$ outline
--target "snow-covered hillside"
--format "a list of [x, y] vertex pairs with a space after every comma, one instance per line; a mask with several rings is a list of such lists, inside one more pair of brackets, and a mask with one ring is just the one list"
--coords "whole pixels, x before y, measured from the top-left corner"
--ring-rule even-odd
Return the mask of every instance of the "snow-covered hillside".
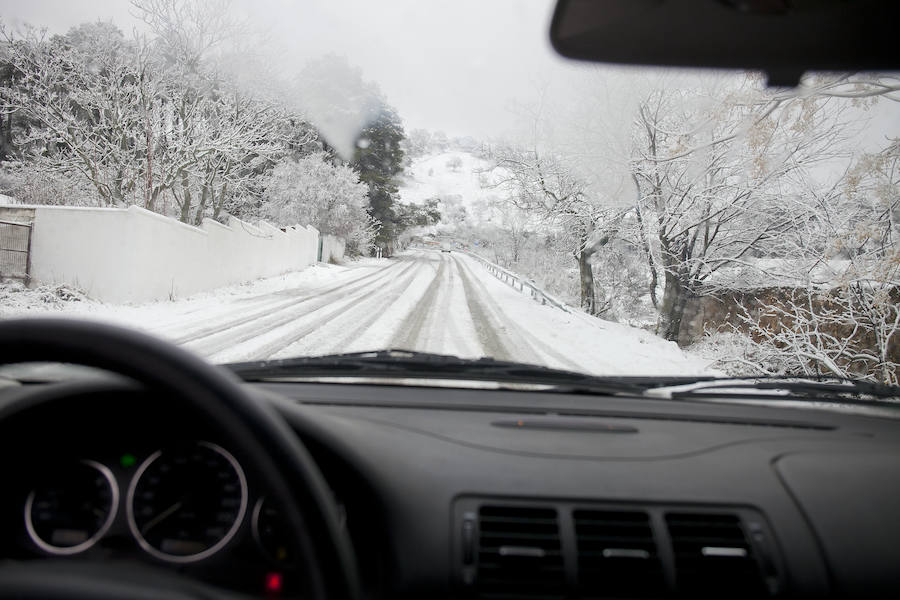
[[402, 202], [420, 205], [431, 199], [438, 199], [443, 214], [451, 214], [454, 208], [460, 206], [464, 207], [470, 224], [475, 225], [494, 220], [497, 211], [491, 206], [509, 192], [496, 183], [503, 178], [503, 173], [496, 170], [491, 162], [477, 157], [467, 152], [451, 150], [413, 158], [412, 165], [406, 168], [406, 177], [399, 189], [400, 197]]

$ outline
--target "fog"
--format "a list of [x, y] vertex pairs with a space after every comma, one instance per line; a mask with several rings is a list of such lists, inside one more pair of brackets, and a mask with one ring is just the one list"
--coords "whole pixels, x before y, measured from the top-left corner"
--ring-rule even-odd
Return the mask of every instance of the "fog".
[[[246, 52], [255, 53], [269, 64], [273, 73], [287, 80], [292, 79], [307, 60], [330, 52], [346, 56], [351, 63], [361, 68], [365, 78], [377, 82], [409, 128], [420, 127], [482, 138], [503, 134], [516, 124], [515, 104], [529, 101], [541, 85], [559, 74], [560, 67], [568, 63], [554, 54], [547, 35], [554, 1], [480, 0], [374, 2], [354, 0], [232, 0], [236, 20], [244, 22], [244, 35], [235, 42]], [[14, 27], [24, 22], [47, 27], [51, 33], [62, 33], [78, 23], [100, 19], [112, 21], [128, 34], [142, 28], [127, 0], [0, 0], [0, 14], [6, 23]]]
[[[635, 85], [634, 69], [587, 65], [563, 59], [551, 49], [548, 35], [554, 0], [443, 0], [439, 1], [399, 0], [375, 2], [364, 0], [231, 0], [231, 12], [241, 34], [229, 41], [250, 59], [246, 64], [265, 65], [266, 73], [253, 72], [250, 81], [277, 79], [290, 83], [308, 60], [330, 53], [346, 56], [350, 63], [361, 68], [365, 79], [376, 82], [404, 121], [406, 129], [442, 130], [451, 135], [468, 135], [480, 139], [526, 136], [535, 110], [545, 110], [544, 118], [562, 120], [559, 133], [565, 136], [584, 127], [584, 123], [567, 122], [591, 108], [595, 114], [606, 113], [603, 127], [618, 128], [628, 125]], [[113, 22], [129, 35], [147, 30], [128, 0], [0, 0], [0, 18], [13, 29], [27, 23], [47, 28], [50, 33], [63, 33], [79, 23], [98, 19]], [[883, 103], [867, 115], [873, 120], [859, 141], [864, 148], [881, 148], [887, 137], [900, 135], [900, 113], [892, 103]], [[585, 96], [571, 93], [571, 86], [583, 87], [586, 69], [593, 81], [603, 80], [606, 97], [593, 99], [592, 107], [582, 106]]]

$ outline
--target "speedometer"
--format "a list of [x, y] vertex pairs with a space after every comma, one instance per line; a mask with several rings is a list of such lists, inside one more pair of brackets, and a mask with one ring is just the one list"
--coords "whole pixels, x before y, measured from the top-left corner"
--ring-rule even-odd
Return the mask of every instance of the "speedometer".
[[83, 460], [55, 473], [50, 482], [39, 486], [30, 492], [25, 503], [25, 522], [28, 535], [37, 546], [46, 552], [59, 555], [76, 554], [89, 548], [103, 536], [114, 520], [119, 498], [118, 486], [109, 469], [100, 463], [89, 460]]
[[199, 442], [188, 446], [157, 451], [151, 455], [141, 464], [129, 488], [126, 507], [129, 527], [140, 545], [146, 552], [160, 559], [172, 562], [192, 562], [210, 556], [222, 548], [234, 537], [244, 517], [247, 506], [247, 484], [242, 468], [232, 455], [218, 445], [206, 442]]

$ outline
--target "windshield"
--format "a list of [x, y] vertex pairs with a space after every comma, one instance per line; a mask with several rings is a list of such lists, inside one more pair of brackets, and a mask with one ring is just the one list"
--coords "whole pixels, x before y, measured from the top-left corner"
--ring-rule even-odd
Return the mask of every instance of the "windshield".
[[370, 2], [342, 0], [133, 0], [1, 1], [0, 54], [0, 318], [55, 315], [111, 321], [151, 332], [220, 364], [393, 349], [526, 363], [595, 375], [671, 376], [828, 375], [897, 385], [900, 293], [900, 76], [875, 73], [810, 73], [797, 88], [772, 88], [759, 73], [637, 68], [572, 62], [553, 54], [548, 36], [553, 1]]

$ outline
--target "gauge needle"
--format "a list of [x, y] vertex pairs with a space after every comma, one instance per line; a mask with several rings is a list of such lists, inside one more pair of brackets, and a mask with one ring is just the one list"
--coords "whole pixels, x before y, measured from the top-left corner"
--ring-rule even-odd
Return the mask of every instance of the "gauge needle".
[[148, 531], [175, 512], [180, 509], [186, 499], [183, 498], [177, 502], [155, 517], [145, 524], [145, 525], [141, 530], [141, 535], [146, 535]]

